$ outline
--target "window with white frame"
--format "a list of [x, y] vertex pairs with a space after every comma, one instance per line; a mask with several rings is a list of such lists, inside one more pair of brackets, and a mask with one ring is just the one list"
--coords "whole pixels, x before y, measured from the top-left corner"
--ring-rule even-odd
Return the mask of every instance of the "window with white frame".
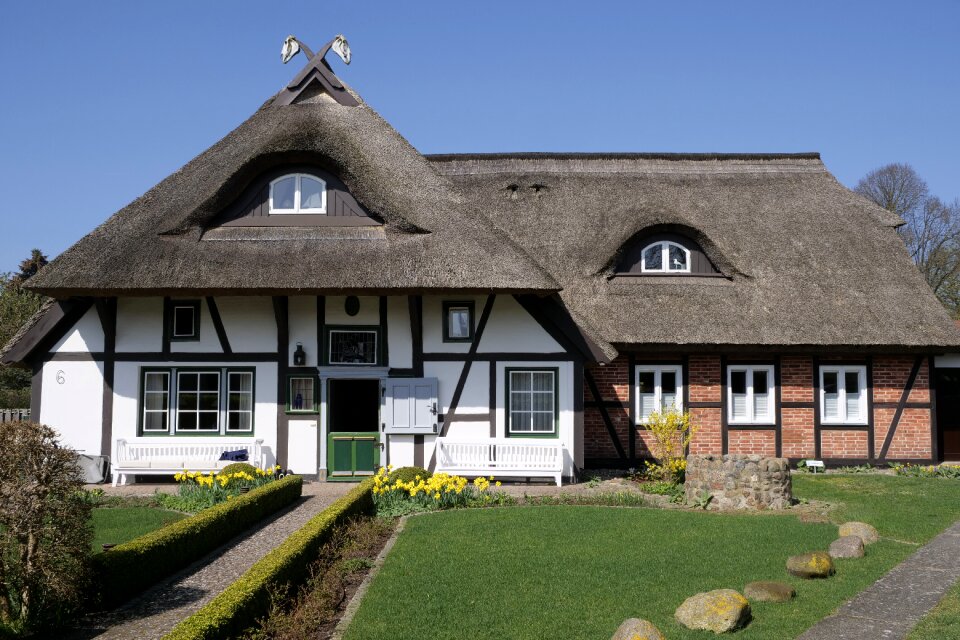
[[505, 373], [507, 380], [507, 435], [529, 436], [557, 436], [558, 405], [557, 400], [557, 369], [506, 369]]
[[254, 427], [254, 395], [255, 373], [252, 368], [160, 368], [143, 369], [141, 373], [140, 418], [140, 434], [145, 435], [179, 435], [194, 434], [211, 435], [252, 434]]
[[308, 174], [298, 173], [285, 175], [272, 181], [269, 187], [269, 214], [326, 214], [327, 195], [325, 182], [319, 178]]
[[636, 367], [636, 419], [638, 424], [646, 423], [653, 412], [657, 411], [663, 413], [673, 410], [682, 411], [682, 367], [677, 365], [642, 365]]
[[732, 424], [774, 424], [774, 367], [770, 365], [730, 365], [727, 370], [727, 386], [728, 422]]
[[821, 422], [827, 424], [868, 424], [867, 407], [866, 366], [820, 366], [820, 394]]
[[671, 241], [657, 241], [645, 247], [642, 253], [641, 272], [690, 273], [690, 251], [681, 245]]

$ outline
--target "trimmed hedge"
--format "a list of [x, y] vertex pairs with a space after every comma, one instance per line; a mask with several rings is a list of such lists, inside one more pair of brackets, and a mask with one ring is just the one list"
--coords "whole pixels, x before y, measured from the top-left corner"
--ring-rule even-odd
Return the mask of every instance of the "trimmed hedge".
[[373, 479], [368, 479], [314, 517], [277, 547], [252, 566], [246, 573], [193, 615], [180, 622], [163, 640], [224, 640], [238, 637], [269, 612], [271, 594], [279, 587], [300, 585], [306, 580], [310, 565], [336, 526], [352, 515], [372, 512], [373, 506], [372, 497]]
[[288, 476], [232, 499], [201, 511], [195, 515], [129, 541], [93, 557], [92, 561], [97, 583], [100, 591], [98, 605], [104, 608], [112, 608], [207, 554], [257, 523], [267, 516], [296, 501], [302, 494], [302, 477]]

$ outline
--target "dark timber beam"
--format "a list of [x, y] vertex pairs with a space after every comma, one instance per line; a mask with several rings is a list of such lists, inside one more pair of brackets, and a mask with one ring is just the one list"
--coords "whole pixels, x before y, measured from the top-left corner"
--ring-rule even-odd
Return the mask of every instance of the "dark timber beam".
[[286, 377], [289, 366], [289, 331], [288, 298], [275, 296], [272, 298], [277, 328], [277, 352], [276, 356], [277, 368], [277, 447], [276, 456], [278, 465], [285, 469], [288, 463], [288, 450], [289, 426], [286, 411]]
[[117, 298], [112, 298], [95, 300], [96, 309], [100, 320], [104, 335], [103, 383], [102, 394], [101, 455], [110, 456], [112, 449], [112, 428], [115, 373], [115, 357], [117, 321]]
[[[601, 414], [602, 419], [620, 459], [626, 462], [628, 459], [627, 455], [620, 441], [617, 433], [606, 407], [601, 404], [597, 407]], [[585, 369], [584, 372], [584, 379], [593, 397], [598, 400], [602, 397], [591, 372]]]
[[885, 439], [878, 458], [882, 461], [886, 461], [888, 451], [892, 443], [897, 428], [908, 399], [917, 378], [925, 356], [918, 356], [913, 364], [896, 410], [890, 425], [887, 431]]
[[225, 354], [231, 354], [232, 350], [215, 300], [213, 296], [207, 296], [206, 301], [208, 308], [221, 348]]

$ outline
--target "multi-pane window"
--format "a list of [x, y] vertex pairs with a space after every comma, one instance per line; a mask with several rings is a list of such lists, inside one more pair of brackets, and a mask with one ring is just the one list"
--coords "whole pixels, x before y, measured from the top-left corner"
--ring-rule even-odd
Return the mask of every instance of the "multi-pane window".
[[140, 403], [141, 421], [140, 432], [144, 435], [166, 435], [189, 434], [221, 435], [235, 433], [252, 433], [254, 428], [254, 396], [255, 372], [251, 369], [217, 368], [171, 368], [167, 369], [146, 369], [142, 370]]
[[327, 334], [328, 352], [328, 364], [335, 365], [376, 365], [378, 361], [378, 338], [379, 334], [377, 330], [330, 329]]
[[288, 403], [288, 411], [292, 413], [317, 413], [316, 399], [317, 381], [316, 376], [289, 376]]
[[643, 365], [636, 368], [636, 393], [637, 401], [636, 414], [638, 424], [646, 423], [652, 413], [657, 412], [665, 413], [671, 410], [682, 411], [682, 367], [673, 365], [661, 365], [649, 366]]
[[168, 420], [169, 416], [169, 394], [170, 374], [166, 371], [147, 371], [143, 376], [142, 426], [143, 432], [155, 432], [164, 433], [169, 430]]
[[774, 367], [769, 365], [751, 366], [728, 366], [728, 423], [765, 424], [775, 423], [774, 414]]
[[659, 241], [649, 245], [643, 250], [642, 257], [641, 272], [690, 273], [690, 251], [679, 244], [669, 241]]
[[181, 371], [177, 373], [176, 403], [177, 409], [176, 432], [219, 432], [220, 402], [220, 371]]
[[443, 340], [447, 342], [467, 342], [473, 340], [473, 318], [474, 304], [470, 302], [444, 302], [443, 307], [444, 317]]
[[269, 192], [269, 214], [326, 214], [326, 185], [324, 181], [314, 176], [306, 174], [288, 174], [271, 182]]
[[253, 373], [246, 371], [232, 371], [227, 374], [228, 383], [227, 392], [227, 419], [226, 432], [248, 432], [253, 430]]
[[535, 369], [529, 370], [507, 369], [505, 373], [507, 378], [507, 435], [552, 436], [556, 435], [557, 416], [557, 369]]
[[867, 424], [867, 407], [866, 366], [821, 366], [820, 371], [820, 390], [821, 422], [831, 424]]

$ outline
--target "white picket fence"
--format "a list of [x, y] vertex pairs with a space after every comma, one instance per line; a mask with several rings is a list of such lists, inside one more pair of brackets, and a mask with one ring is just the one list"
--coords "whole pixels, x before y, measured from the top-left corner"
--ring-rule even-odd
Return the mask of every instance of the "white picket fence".
[[564, 457], [562, 444], [556, 441], [549, 442], [542, 440], [509, 438], [505, 439], [491, 439], [475, 442], [460, 442], [441, 437], [436, 440], [438, 451], [438, 461], [437, 470], [467, 476], [524, 477], [547, 476], [553, 478], [557, 486], [561, 485]]
[[20, 420], [30, 420], [31, 413], [31, 409], [0, 409], [0, 424], [7, 422], [12, 422]]

